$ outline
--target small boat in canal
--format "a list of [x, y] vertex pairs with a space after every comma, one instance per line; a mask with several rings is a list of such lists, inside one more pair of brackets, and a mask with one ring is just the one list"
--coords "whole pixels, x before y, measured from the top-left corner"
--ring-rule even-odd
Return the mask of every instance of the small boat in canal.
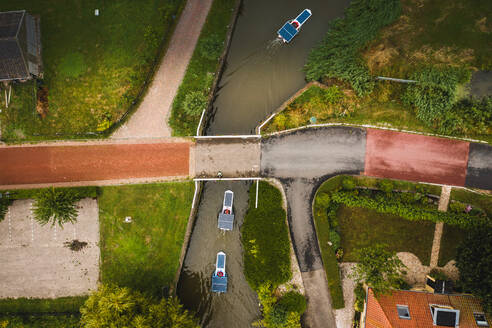
[[312, 15], [311, 9], [304, 9], [296, 18], [288, 21], [278, 30], [278, 37], [284, 41], [285, 43], [289, 43], [299, 32], [302, 26]]
[[212, 276], [212, 292], [223, 293], [227, 292], [227, 276], [225, 268], [226, 264], [226, 254], [221, 251], [217, 253], [216, 262], [216, 267], [214, 272]]
[[230, 190], [226, 190], [224, 194], [223, 206], [221, 211], [218, 217], [218, 228], [225, 231], [228, 230], [233, 230], [234, 223], [233, 204], [234, 193]]

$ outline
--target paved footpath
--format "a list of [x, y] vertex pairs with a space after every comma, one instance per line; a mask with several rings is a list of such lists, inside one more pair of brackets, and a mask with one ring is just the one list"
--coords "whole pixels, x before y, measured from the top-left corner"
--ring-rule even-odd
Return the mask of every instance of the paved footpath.
[[136, 111], [125, 124], [118, 129], [112, 136], [113, 138], [171, 137], [171, 130], [168, 124], [168, 120], [172, 103], [174, 98], [181, 83], [194, 50], [195, 46], [212, 3], [212, 0], [187, 0], [187, 3], [181, 15], [165, 55], [142, 102]]
[[0, 189], [8, 188], [37, 187], [53, 185], [83, 185], [113, 183], [124, 183], [172, 178], [189, 176], [191, 142], [181, 139], [171, 139], [142, 141], [138, 143], [102, 142], [80, 143], [69, 142], [64, 143], [12, 146], [0, 147]]

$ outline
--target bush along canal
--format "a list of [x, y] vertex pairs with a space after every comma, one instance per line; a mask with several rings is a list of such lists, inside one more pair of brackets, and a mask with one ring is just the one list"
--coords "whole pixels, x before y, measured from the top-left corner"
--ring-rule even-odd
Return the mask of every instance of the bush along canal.
[[262, 308], [262, 318], [255, 323], [261, 327], [300, 327], [300, 318], [306, 309], [306, 301], [303, 295], [299, 293], [300, 286], [290, 283], [292, 276], [289, 233], [287, 224], [286, 213], [282, 206], [282, 197], [280, 191], [270, 184], [262, 181], [259, 187], [258, 207], [255, 209], [256, 185], [250, 187], [250, 198], [248, 211], [241, 229], [244, 252], [244, 265], [246, 279], [251, 287], [257, 292]]
[[[222, 181], [205, 183], [194, 228], [178, 285], [178, 296], [188, 309], [196, 312], [201, 321], [202, 327], [235, 327], [240, 328], [249, 327], [251, 323], [259, 318], [260, 314], [257, 297], [246, 281], [243, 271], [243, 254], [240, 231], [248, 206], [248, 188], [251, 182], [242, 182]], [[212, 293], [211, 288], [212, 273], [215, 269], [216, 255], [220, 250], [227, 254], [226, 269], [228, 277], [227, 293]], [[218, 214], [222, 211], [224, 192], [230, 189], [234, 194], [233, 212], [234, 216], [234, 226], [232, 231], [223, 231], [218, 228]]]

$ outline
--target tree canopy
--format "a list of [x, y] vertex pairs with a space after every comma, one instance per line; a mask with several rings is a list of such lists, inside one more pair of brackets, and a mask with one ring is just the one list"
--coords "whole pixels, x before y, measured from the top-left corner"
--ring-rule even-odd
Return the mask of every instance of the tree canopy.
[[59, 227], [68, 222], [72, 223], [76, 222], [77, 216], [76, 202], [80, 199], [72, 190], [63, 190], [52, 188], [44, 189], [37, 194], [35, 198], [34, 209], [34, 217], [42, 226], [50, 222], [52, 226], [58, 223]]
[[401, 280], [401, 275], [404, 271], [405, 266], [397, 256], [395, 252], [388, 251], [385, 245], [377, 244], [376, 245], [360, 249], [358, 253], [359, 261], [351, 276], [359, 283], [365, 282], [369, 286], [377, 293], [386, 293], [390, 288], [398, 286]]
[[460, 280], [464, 290], [482, 299], [482, 304], [488, 313], [492, 315], [492, 229], [478, 229], [471, 232], [465, 239], [462, 244], [458, 247], [456, 261], [456, 265], [460, 272]]
[[176, 298], [163, 299], [159, 302], [146, 296], [139, 292], [126, 288], [102, 285], [99, 289], [90, 296], [84, 305], [80, 310], [81, 314], [81, 328], [143, 328], [197, 328], [199, 327], [192, 316], [185, 310], [183, 310], [181, 305]]

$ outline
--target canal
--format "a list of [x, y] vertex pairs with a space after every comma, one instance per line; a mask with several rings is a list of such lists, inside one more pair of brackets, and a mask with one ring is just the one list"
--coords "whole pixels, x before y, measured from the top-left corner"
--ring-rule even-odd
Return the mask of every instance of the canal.
[[[244, 0], [233, 37], [224, 72], [214, 104], [215, 113], [207, 128], [207, 135], [236, 134], [253, 134], [256, 126], [294, 93], [306, 83], [302, 69], [311, 48], [322, 39], [331, 20], [342, 15], [344, 9], [348, 4], [348, 0], [307, 0], [303, 1], [283, 0]], [[178, 285], [178, 295], [187, 308], [197, 313], [203, 327], [224, 327], [239, 328], [250, 327], [251, 322], [260, 317], [257, 296], [247, 283], [243, 273], [242, 252], [240, 230], [248, 205], [248, 194], [249, 182], [238, 182], [222, 181], [205, 183], [194, 228]], [[313, 15], [290, 44], [284, 44], [276, 39], [276, 32], [287, 20], [295, 17], [305, 8], [311, 8]], [[215, 267], [215, 257], [218, 251], [223, 251], [228, 255], [226, 268], [229, 276], [228, 293], [218, 295], [210, 292], [211, 275]], [[222, 233], [217, 228], [217, 215], [221, 209], [224, 191], [229, 189], [235, 193], [234, 207], [236, 222], [233, 232]]]

